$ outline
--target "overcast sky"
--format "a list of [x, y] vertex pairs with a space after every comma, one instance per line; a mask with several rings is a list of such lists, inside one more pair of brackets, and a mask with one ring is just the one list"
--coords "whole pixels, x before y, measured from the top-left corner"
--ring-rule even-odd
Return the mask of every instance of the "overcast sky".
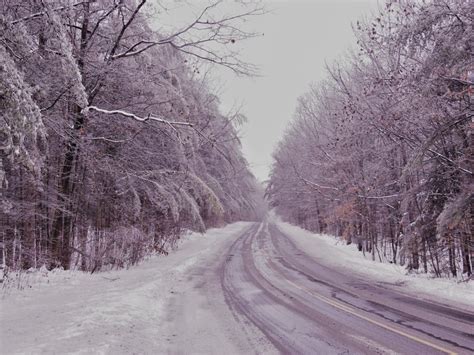
[[[235, 45], [242, 49], [241, 58], [260, 67], [260, 76], [253, 78], [236, 77], [230, 70], [214, 67], [212, 71], [216, 88], [221, 99], [221, 109], [225, 113], [236, 105], [241, 107], [248, 120], [240, 132], [244, 154], [250, 164], [251, 169], [260, 181], [266, 180], [272, 163], [272, 152], [292, 117], [298, 97], [307, 91], [311, 82], [318, 82], [326, 77], [325, 65], [340, 57], [350, 48], [357, 44], [350, 26], [359, 19], [369, 17], [378, 9], [378, 0], [263, 0], [268, 14], [249, 18], [244, 28], [264, 35]], [[160, 13], [153, 24], [164, 33], [173, 32], [172, 28], [179, 29], [190, 23], [210, 0], [162, 0], [153, 2]], [[223, 12], [232, 11], [235, 1], [227, 0], [219, 5]]]
[[377, 0], [310, 0], [304, 1], [289, 0], [285, 1], [267, 1], [267, 7], [272, 13], [252, 19], [252, 26], [265, 36], [248, 41], [242, 53], [244, 59], [260, 66], [262, 77], [251, 79], [238, 77], [225, 70], [219, 75], [226, 84], [221, 95], [223, 108], [231, 107], [235, 103], [243, 103], [243, 111], [249, 120], [241, 130], [243, 150], [252, 170], [259, 180], [266, 180], [272, 163], [271, 154], [276, 144], [280, 139], [295, 110], [297, 98], [307, 90], [311, 82], [317, 82], [325, 77], [325, 60], [329, 63], [343, 54], [351, 46], [355, 47], [356, 41], [352, 33], [351, 24], [362, 18], [369, 16], [377, 10]]

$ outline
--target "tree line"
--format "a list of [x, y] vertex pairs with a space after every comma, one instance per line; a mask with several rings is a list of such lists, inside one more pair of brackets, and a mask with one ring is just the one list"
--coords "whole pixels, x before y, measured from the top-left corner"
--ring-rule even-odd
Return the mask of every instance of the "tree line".
[[357, 243], [360, 252], [369, 253], [373, 260], [387, 261], [435, 275], [471, 276], [474, 254], [474, 115], [474, 7], [469, 0], [387, 1], [375, 18], [354, 25], [358, 46], [341, 60], [329, 66], [327, 80], [311, 86], [309, 91], [300, 97], [294, 117], [276, 150], [267, 192], [271, 204], [284, 219], [310, 230], [342, 236], [348, 243]]
[[22, 269], [41, 266], [71, 268], [93, 271], [105, 268], [130, 266], [152, 252], [167, 253], [185, 229], [201, 231], [233, 221], [256, 218], [260, 210], [259, 186], [241, 153], [237, 130], [244, 117], [238, 112], [222, 113], [219, 108], [219, 99], [212, 91], [206, 76], [200, 72], [203, 63], [225, 66], [238, 74], [252, 74], [254, 68], [235, 55], [231, 45], [256, 35], [238, 28], [246, 17], [261, 14], [262, 8], [251, 2], [236, 2], [233, 13], [227, 14], [220, 10], [220, 0], [201, 9], [190, 23], [169, 33], [153, 30], [152, 23], [159, 21], [161, 8], [154, 11], [144, 0], [56, 1], [21, 0], [1, 2], [0, 33], [0, 186], [1, 250], [4, 262], [9, 268]]

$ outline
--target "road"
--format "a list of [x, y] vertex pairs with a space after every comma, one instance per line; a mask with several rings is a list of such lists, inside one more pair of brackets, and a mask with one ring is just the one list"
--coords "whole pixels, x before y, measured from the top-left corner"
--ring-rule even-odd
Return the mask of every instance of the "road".
[[[474, 350], [474, 313], [471, 306], [463, 310], [418, 298], [403, 288], [348, 273], [346, 268], [337, 270], [338, 264], [328, 267], [330, 249], [321, 245], [320, 250], [299, 241], [297, 229], [288, 237], [279, 228], [286, 230], [284, 225], [266, 220], [261, 223], [240, 222], [210, 230], [204, 234], [194, 233], [182, 240], [179, 248], [165, 257], [155, 256], [133, 268], [92, 274], [62, 271], [36, 275], [41, 279], [24, 290], [13, 290], [10, 297], [0, 297], [0, 354], [204, 354], [395, 354], [471, 354]], [[308, 246], [308, 251], [300, 250], [294, 243]]]
[[425, 301], [392, 289], [382, 284], [373, 283], [328, 267], [296, 247], [294, 243], [271, 222], [265, 221], [251, 226], [230, 246], [223, 258], [218, 271], [227, 304], [236, 319], [245, 327], [250, 324], [258, 328], [279, 352], [289, 354], [467, 354], [474, 353], [474, 314], [437, 303]]

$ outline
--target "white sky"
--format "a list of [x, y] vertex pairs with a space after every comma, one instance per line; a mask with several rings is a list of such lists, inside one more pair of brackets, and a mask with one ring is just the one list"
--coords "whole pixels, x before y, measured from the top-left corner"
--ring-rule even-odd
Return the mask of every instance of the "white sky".
[[241, 56], [246, 60], [260, 66], [262, 77], [252, 78], [237, 78], [228, 71], [218, 72], [224, 83], [224, 89], [220, 95], [223, 108], [229, 108], [236, 104], [242, 103], [243, 112], [249, 120], [241, 130], [243, 150], [253, 172], [260, 181], [266, 180], [272, 163], [272, 151], [280, 139], [295, 110], [297, 98], [307, 91], [311, 82], [317, 82], [325, 78], [325, 61], [329, 63], [340, 56], [351, 47], [355, 47], [356, 40], [352, 33], [351, 24], [377, 11], [377, 0], [310, 0], [304, 1], [288, 0], [286, 1], [266, 1], [270, 13], [253, 19], [251, 24], [259, 32], [264, 33], [263, 37], [249, 40], [246, 44]]
[[[242, 48], [241, 59], [259, 66], [261, 76], [254, 78], [242, 78], [223, 68], [214, 68], [212, 73], [221, 101], [221, 109], [225, 113], [235, 106], [242, 106], [241, 112], [247, 116], [248, 121], [241, 129], [240, 134], [244, 153], [256, 177], [261, 181], [266, 180], [272, 163], [272, 152], [292, 117], [298, 97], [307, 91], [311, 82], [317, 82], [325, 78], [325, 65], [340, 57], [350, 48], [356, 46], [356, 40], [352, 32], [351, 24], [376, 12], [379, 0], [262, 0], [269, 14], [249, 18], [245, 30], [250, 29], [265, 35], [234, 45]], [[156, 28], [162, 27], [165, 33], [168, 26], [181, 28], [198, 14], [209, 0], [154, 0], [161, 12], [155, 23]], [[223, 11], [232, 11], [234, 1], [228, 0], [219, 5]]]

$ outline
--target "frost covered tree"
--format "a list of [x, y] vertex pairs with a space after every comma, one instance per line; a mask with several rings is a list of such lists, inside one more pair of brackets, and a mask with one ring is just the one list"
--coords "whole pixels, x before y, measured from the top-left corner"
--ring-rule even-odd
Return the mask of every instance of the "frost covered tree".
[[273, 206], [286, 218], [307, 228], [344, 236], [348, 243], [357, 242], [361, 251], [371, 253], [372, 258], [406, 265], [411, 270], [421, 269], [439, 275], [472, 274], [473, 210], [473, 103], [474, 83], [473, 78], [474, 9], [468, 0], [419, 2], [405, 1], [388, 1], [380, 14], [368, 23], [357, 23], [355, 30], [359, 45], [358, 52], [349, 54], [344, 60], [329, 67], [327, 81], [315, 86], [301, 98], [293, 122], [276, 152], [268, 193]]
[[219, 0], [202, 9], [188, 25], [172, 33], [159, 33], [150, 28], [146, 0], [108, 1], [31, 1], [1, 3], [0, 80], [2, 156], [1, 166], [2, 196], [2, 231], [7, 265], [16, 268], [46, 265], [96, 270], [102, 267], [124, 266], [138, 261], [150, 251], [167, 252], [185, 228], [203, 231], [208, 227], [244, 218], [253, 218], [252, 209], [258, 199], [257, 184], [242, 156], [233, 119], [220, 113], [217, 98], [194, 66], [196, 60], [224, 66], [240, 74], [251, 74], [253, 67], [239, 60], [231, 48], [234, 42], [255, 36], [238, 28], [245, 17], [263, 13], [257, 2], [239, 2], [233, 14], [222, 13]]

